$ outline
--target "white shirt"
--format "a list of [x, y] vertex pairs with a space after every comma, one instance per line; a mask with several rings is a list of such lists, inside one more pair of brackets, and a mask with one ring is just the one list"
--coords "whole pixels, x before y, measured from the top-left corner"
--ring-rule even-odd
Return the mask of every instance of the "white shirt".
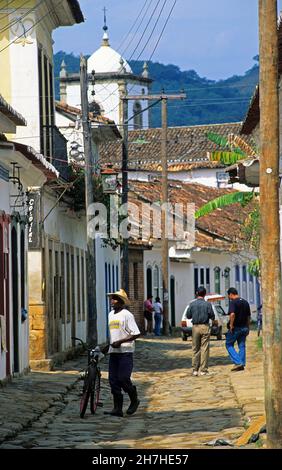
[[[139, 335], [140, 331], [135, 321], [133, 314], [126, 309], [123, 309], [117, 313], [113, 310], [109, 313], [108, 325], [109, 323], [110, 341], [111, 344], [115, 342], [125, 338], [129, 335]], [[120, 348], [112, 348], [110, 345], [109, 353], [123, 353], [134, 352], [135, 346], [135, 341], [130, 341], [121, 344]]]
[[163, 309], [162, 304], [159, 302], [155, 302], [153, 305], [153, 306], [155, 313], [160, 314], [162, 313]]

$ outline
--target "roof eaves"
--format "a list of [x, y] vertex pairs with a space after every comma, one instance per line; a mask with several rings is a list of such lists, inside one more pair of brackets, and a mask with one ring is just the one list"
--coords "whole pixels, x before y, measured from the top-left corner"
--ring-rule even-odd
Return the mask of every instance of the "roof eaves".
[[248, 109], [247, 114], [241, 128], [240, 134], [249, 135], [255, 128], [258, 124], [260, 120], [259, 94], [259, 85], [257, 85], [257, 86], [251, 100], [250, 105]]
[[78, 0], [68, 0], [68, 3], [73, 15], [76, 22], [76, 23], [80, 23], [84, 22], [84, 17], [79, 4]]
[[9, 118], [15, 125], [20, 126], [25, 126], [28, 124], [27, 123], [23, 116], [12, 108], [4, 98], [0, 94], [0, 112]]
[[21, 153], [34, 164], [37, 168], [41, 170], [49, 180], [53, 179], [57, 179], [59, 177], [59, 173], [55, 167], [49, 162], [46, 159], [43, 155], [35, 151], [32, 147], [24, 145], [17, 142], [12, 142], [16, 151], [18, 151]]

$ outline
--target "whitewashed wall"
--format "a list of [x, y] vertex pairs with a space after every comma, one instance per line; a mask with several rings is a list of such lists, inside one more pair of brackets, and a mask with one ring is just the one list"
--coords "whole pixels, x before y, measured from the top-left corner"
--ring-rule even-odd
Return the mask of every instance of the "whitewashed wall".
[[[198, 170], [188, 171], [168, 172], [168, 180], [180, 181], [184, 183], [195, 183], [204, 185], [209, 187], [218, 188], [216, 173], [221, 169], [196, 169]], [[160, 172], [146, 171], [129, 171], [129, 180], [145, 181], [149, 181], [153, 178], [160, 178]], [[250, 188], [245, 185], [237, 183], [232, 185], [228, 185], [225, 187], [235, 189], [239, 191], [250, 191]]]
[[[101, 344], [107, 340], [107, 335], [108, 315], [110, 310], [110, 306], [107, 295], [108, 292], [118, 290], [120, 287], [121, 272], [120, 267], [120, 249], [113, 250], [110, 246], [105, 247], [101, 239], [97, 238], [96, 241], [96, 281], [97, 303], [97, 319], [98, 343]], [[105, 271], [107, 264], [107, 274]], [[118, 270], [118, 276], [116, 275]]]
[[[175, 280], [175, 323], [179, 326], [183, 312], [190, 300], [194, 298], [194, 268], [209, 268], [210, 274], [210, 293], [215, 292], [215, 282], [214, 267], [220, 267], [220, 293], [226, 296], [226, 281], [222, 274], [225, 268], [230, 268], [230, 287], [237, 287], [240, 295], [245, 294], [245, 297], [250, 303], [253, 318], [256, 319], [256, 310], [258, 301], [255, 286], [255, 279], [253, 279], [253, 293], [251, 296], [251, 278], [247, 272], [247, 281], [245, 287], [243, 280], [243, 265], [238, 262], [233, 256], [228, 253], [214, 253], [202, 250], [191, 252], [191, 258], [183, 262], [177, 262], [170, 259], [169, 276], [174, 276]], [[147, 269], [150, 265], [152, 272], [155, 266], [158, 266], [161, 273], [161, 253], [160, 249], [154, 248], [150, 251], [144, 251], [144, 298], [146, 297]], [[235, 282], [235, 265], [239, 263], [240, 275], [240, 284]], [[228, 298], [220, 303], [226, 312], [228, 309]]]
[[[95, 100], [99, 105], [104, 116], [112, 120], [117, 124], [120, 124], [120, 97], [118, 84], [111, 80], [100, 83], [95, 83]], [[81, 108], [80, 85], [76, 82], [67, 82], [66, 87], [66, 101], [68, 105]], [[129, 94], [142, 94], [142, 90], [144, 89], [146, 95], [148, 91], [147, 87], [143, 85], [137, 85], [129, 83], [128, 86], [128, 90]], [[149, 122], [149, 111], [142, 112], [143, 119], [143, 127], [147, 129]], [[130, 100], [128, 103], [128, 116], [129, 118], [133, 116], [133, 110], [134, 102]], [[148, 102], [144, 101], [140, 102], [142, 109], [148, 107]], [[89, 103], [93, 99], [91, 92], [91, 87], [89, 87]], [[133, 129], [133, 118], [129, 123], [129, 129]]]

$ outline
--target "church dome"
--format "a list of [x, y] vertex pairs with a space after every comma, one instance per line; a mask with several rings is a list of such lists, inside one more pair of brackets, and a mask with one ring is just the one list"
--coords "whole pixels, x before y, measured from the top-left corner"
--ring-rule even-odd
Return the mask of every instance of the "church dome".
[[126, 73], [132, 73], [132, 70], [129, 64], [120, 55], [120, 54], [110, 47], [109, 40], [107, 32], [105, 32], [103, 37], [103, 41], [101, 47], [89, 57], [88, 62], [88, 74], [93, 70], [97, 73], [117, 72]]

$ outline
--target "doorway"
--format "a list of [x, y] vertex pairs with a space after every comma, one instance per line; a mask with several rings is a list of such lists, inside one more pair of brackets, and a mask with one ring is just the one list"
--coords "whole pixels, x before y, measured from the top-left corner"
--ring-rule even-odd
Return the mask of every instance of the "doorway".
[[152, 268], [150, 267], [148, 267], [146, 273], [146, 299], [148, 299], [148, 297], [152, 295]]
[[11, 233], [12, 263], [12, 283], [13, 315], [13, 347], [14, 369], [15, 373], [19, 372], [19, 310], [18, 287], [18, 249], [17, 232], [14, 226]]
[[171, 317], [171, 326], [174, 327], [176, 326], [175, 311], [175, 280], [174, 276], [171, 276], [170, 279], [170, 299]]

